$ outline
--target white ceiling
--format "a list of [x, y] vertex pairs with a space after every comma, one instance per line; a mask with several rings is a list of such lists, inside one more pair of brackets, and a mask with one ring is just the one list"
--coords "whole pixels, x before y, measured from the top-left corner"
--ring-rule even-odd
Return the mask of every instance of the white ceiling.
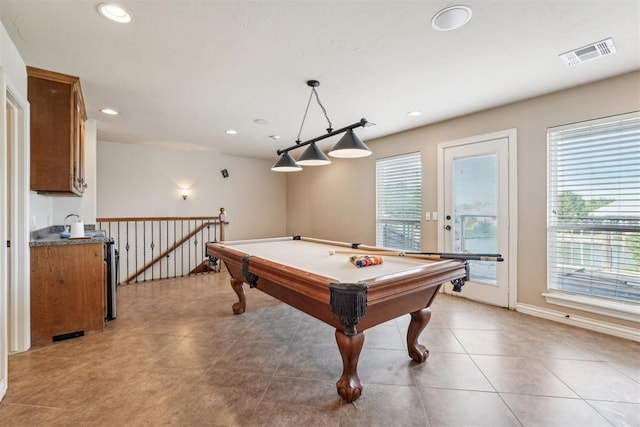
[[[134, 17], [131, 24], [116, 24], [101, 17], [96, 10], [98, 0], [0, 0], [0, 18], [27, 65], [80, 76], [89, 118], [96, 119], [99, 141], [167, 145], [243, 156], [276, 158], [275, 151], [294, 144], [310, 93], [306, 81], [314, 78], [321, 82], [318, 92], [335, 129], [366, 118], [378, 126], [355, 131], [364, 141], [473, 112], [640, 69], [640, 0], [494, 0], [464, 0], [474, 13], [469, 24], [455, 31], [434, 31], [429, 22], [438, 10], [455, 3], [447, 1], [301, 1], [117, 0]], [[567, 69], [558, 54], [611, 37], [619, 53]], [[301, 136], [302, 141], [324, 134], [327, 123], [314, 99]], [[121, 115], [109, 118], [98, 111], [106, 107], [117, 109]], [[413, 109], [424, 112], [419, 118], [406, 116]], [[239, 131], [235, 136], [224, 133], [229, 127]], [[254, 119], [268, 119], [268, 124], [254, 124]], [[335, 138], [319, 145], [326, 150]], [[269, 135], [282, 135], [279, 141], [270, 140]]]

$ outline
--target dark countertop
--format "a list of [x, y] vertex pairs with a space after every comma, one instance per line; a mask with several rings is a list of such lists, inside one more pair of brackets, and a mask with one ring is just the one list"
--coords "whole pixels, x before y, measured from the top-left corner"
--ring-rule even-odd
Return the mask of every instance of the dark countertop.
[[31, 247], [73, 245], [80, 245], [102, 243], [108, 242], [109, 238], [103, 230], [95, 230], [95, 225], [85, 225], [85, 235], [96, 235], [96, 237], [80, 238], [61, 238], [60, 233], [64, 231], [64, 226], [55, 225], [37, 231], [31, 232], [29, 246]]

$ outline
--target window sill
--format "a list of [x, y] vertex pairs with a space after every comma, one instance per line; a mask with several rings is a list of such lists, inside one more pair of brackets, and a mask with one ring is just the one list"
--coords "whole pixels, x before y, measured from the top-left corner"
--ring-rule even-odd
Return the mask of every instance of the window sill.
[[550, 291], [542, 294], [547, 303], [567, 307], [611, 317], [640, 323], [640, 305], [632, 303], [614, 301], [602, 298], [574, 294], [558, 291]]

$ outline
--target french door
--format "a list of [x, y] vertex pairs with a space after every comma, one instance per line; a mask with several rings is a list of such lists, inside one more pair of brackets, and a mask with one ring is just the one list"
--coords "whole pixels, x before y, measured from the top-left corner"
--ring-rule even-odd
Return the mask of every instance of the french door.
[[[515, 227], [509, 227], [515, 212], [515, 165], [510, 164], [515, 158], [515, 136], [515, 130], [479, 136], [442, 144], [439, 147], [439, 183], [440, 205], [439, 220], [439, 246], [442, 251], [471, 254], [488, 253], [499, 253], [503, 255], [504, 262], [469, 261], [470, 279], [463, 288], [461, 295], [467, 298], [503, 307], [515, 307], [515, 276], [509, 273], [515, 268], [515, 244], [511, 231], [515, 232]], [[444, 286], [444, 292], [452, 294], [452, 286]]]

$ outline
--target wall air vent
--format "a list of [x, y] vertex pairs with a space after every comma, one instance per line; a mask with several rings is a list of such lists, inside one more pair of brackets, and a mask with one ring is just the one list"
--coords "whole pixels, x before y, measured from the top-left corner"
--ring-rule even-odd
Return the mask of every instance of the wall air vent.
[[587, 61], [609, 55], [616, 53], [616, 49], [613, 41], [609, 38], [565, 53], [558, 56], [565, 62], [568, 67], [571, 67]]

